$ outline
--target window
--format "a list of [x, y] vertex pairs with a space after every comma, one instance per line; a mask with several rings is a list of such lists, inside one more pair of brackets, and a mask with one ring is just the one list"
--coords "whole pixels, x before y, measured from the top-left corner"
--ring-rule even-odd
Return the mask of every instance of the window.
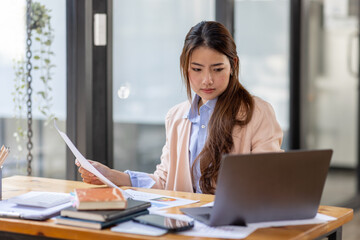
[[[2, 76], [0, 84], [0, 145], [10, 146], [11, 152], [4, 166], [3, 175], [8, 176], [16, 174], [26, 174], [27, 163], [26, 158], [27, 151], [25, 142], [22, 142], [23, 153], [19, 152], [19, 145], [13, 136], [17, 128], [16, 121], [14, 121], [14, 107], [13, 98], [15, 73], [13, 68], [14, 64], [13, 60], [18, 60], [25, 58], [26, 38], [26, 1], [5, 1], [1, 3], [0, 26], [1, 33], [5, 33], [0, 40], [0, 71]], [[65, 146], [63, 142], [51, 126], [44, 126], [45, 118], [40, 112], [38, 108], [40, 97], [37, 92], [41, 91], [41, 86], [39, 76], [34, 73], [32, 86], [33, 90], [32, 98], [33, 102], [33, 139], [33, 150], [32, 175], [57, 178], [65, 178]], [[52, 89], [52, 111], [58, 119], [58, 123], [61, 128], [65, 128], [66, 112], [66, 57], [64, 49], [66, 49], [65, 18], [65, 10], [66, 0], [58, 1], [43, 0], [39, 2], [51, 10], [51, 24], [54, 31], [54, 40], [52, 46], [52, 50], [55, 54], [51, 61], [51, 63], [57, 66], [52, 70], [53, 73], [50, 85]], [[26, 130], [26, 120], [21, 120], [23, 129]], [[36, 46], [36, 40], [32, 39], [33, 46]], [[26, 112], [26, 107], [22, 110]]]

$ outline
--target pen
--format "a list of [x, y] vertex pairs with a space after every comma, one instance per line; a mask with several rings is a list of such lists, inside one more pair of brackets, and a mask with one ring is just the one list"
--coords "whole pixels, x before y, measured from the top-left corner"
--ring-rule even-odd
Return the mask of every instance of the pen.
[[2, 165], [6, 159], [10, 151], [8, 147], [5, 147], [4, 144], [1, 148], [0, 153], [0, 166], [2, 166]]
[[0, 150], [0, 160], [2, 160], [2, 157], [5, 153], [5, 146], [3, 145]]

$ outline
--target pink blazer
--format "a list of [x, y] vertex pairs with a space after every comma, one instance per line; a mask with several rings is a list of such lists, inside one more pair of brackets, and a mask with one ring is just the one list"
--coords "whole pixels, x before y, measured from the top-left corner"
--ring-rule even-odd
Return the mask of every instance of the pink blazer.
[[[189, 111], [190, 105], [189, 100], [171, 108], [167, 114], [165, 123], [166, 133], [166, 143], [162, 150], [161, 163], [157, 165], [155, 172], [149, 176], [155, 180], [154, 188], [178, 191], [193, 192], [193, 188], [190, 171], [189, 160], [189, 141], [191, 126], [191, 122], [185, 117]], [[241, 153], [282, 151], [281, 148], [283, 133], [278, 123], [273, 109], [271, 105], [258, 97], [254, 97], [255, 109], [251, 120], [246, 126], [241, 128], [238, 126], [233, 128], [233, 139], [234, 145], [231, 153]]]

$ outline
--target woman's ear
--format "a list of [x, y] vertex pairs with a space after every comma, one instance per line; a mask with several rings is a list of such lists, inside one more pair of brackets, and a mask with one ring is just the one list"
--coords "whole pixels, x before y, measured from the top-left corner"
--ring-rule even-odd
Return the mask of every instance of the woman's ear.
[[238, 64], [238, 57], [236, 57], [232, 60], [234, 61], [234, 69]]
[[232, 65], [230, 74], [232, 77], [234, 73], [236, 68], [238, 65], [238, 57], [235, 57], [233, 60], [233, 67]]

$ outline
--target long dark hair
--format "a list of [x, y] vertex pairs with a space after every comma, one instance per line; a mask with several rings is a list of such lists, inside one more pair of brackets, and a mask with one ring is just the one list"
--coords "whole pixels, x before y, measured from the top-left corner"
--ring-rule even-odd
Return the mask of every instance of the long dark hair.
[[203, 193], [207, 193], [214, 194], [222, 155], [230, 152], [233, 147], [232, 131], [235, 125], [244, 126], [251, 120], [254, 106], [253, 99], [249, 92], [239, 83], [239, 60], [236, 49], [236, 45], [230, 33], [222, 24], [212, 21], [203, 21], [192, 27], [185, 38], [183, 50], [180, 59], [180, 65], [182, 76], [186, 86], [189, 100], [192, 100], [188, 71], [190, 58], [193, 50], [201, 46], [205, 46], [227, 56], [231, 66], [231, 73], [228, 86], [224, 92], [219, 96], [208, 126], [208, 136], [203, 149], [194, 162], [191, 168], [191, 173], [193, 177], [193, 170], [196, 161], [200, 159], [200, 163], [201, 175], [199, 184]]

